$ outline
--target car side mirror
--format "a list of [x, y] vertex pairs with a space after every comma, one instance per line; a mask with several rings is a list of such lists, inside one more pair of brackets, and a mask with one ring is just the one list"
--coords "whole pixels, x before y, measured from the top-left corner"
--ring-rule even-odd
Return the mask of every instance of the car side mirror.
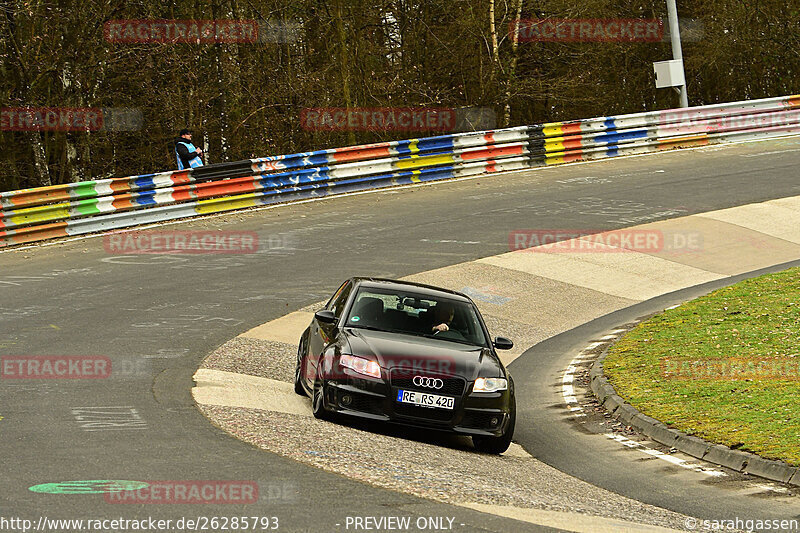
[[513, 348], [514, 344], [511, 340], [503, 337], [496, 337], [493, 342], [493, 346], [498, 349], [503, 350], [507, 350]]
[[336, 322], [336, 318], [333, 312], [334, 311], [322, 309], [324, 310], [317, 311], [314, 316], [317, 321], [324, 324], [332, 324]]

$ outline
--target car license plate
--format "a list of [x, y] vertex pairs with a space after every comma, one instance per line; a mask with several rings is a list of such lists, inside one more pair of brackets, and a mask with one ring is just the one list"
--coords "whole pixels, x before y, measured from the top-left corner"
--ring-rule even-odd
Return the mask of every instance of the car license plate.
[[429, 408], [454, 409], [454, 397], [449, 397], [420, 392], [416, 391], [398, 390], [397, 402], [406, 403]]

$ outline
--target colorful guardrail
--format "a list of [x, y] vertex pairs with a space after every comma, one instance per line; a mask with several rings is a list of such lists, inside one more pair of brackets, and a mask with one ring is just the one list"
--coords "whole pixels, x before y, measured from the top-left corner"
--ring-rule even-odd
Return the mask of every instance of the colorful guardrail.
[[372, 144], [268, 157], [185, 170], [92, 181], [0, 193], [0, 247], [259, 206], [358, 191], [589, 160], [777, 136], [800, 134], [800, 95], [582, 120]]

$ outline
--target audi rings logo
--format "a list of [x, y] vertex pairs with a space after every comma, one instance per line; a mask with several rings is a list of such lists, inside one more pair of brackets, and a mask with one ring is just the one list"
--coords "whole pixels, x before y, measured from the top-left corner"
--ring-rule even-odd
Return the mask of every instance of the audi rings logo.
[[444, 383], [442, 379], [420, 376], [415, 376], [413, 379], [413, 383], [415, 386], [428, 388], [439, 389], [443, 387]]

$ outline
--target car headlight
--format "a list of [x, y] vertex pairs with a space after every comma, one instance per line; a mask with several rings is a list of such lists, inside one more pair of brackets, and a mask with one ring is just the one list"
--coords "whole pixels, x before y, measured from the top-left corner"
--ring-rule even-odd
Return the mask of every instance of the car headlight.
[[380, 366], [376, 362], [363, 358], [346, 354], [340, 356], [340, 363], [343, 367], [348, 368], [360, 374], [380, 379], [381, 375], [381, 371]]
[[473, 392], [484, 392], [486, 393], [502, 391], [508, 389], [508, 383], [506, 378], [485, 378], [481, 377], [476, 379], [473, 389]]

